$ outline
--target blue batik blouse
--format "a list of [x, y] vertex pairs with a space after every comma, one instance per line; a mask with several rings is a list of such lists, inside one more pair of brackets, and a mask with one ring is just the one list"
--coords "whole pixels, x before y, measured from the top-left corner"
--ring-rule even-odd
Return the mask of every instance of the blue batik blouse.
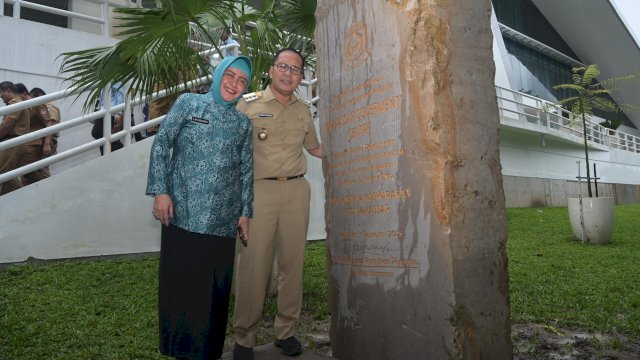
[[252, 128], [250, 120], [232, 104], [218, 104], [214, 101], [212, 92], [205, 94], [185, 94], [180, 96], [167, 115], [155, 137], [151, 152], [146, 195], [169, 194], [174, 204], [174, 216], [169, 223], [186, 230], [197, 233], [229, 237], [236, 237], [237, 222], [240, 216], [253, 217], [253, 181]]

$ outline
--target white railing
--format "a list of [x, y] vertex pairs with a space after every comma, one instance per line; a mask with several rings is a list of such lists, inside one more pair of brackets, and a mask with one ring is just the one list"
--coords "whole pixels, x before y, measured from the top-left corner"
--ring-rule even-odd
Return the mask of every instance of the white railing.
[[[579, 116], [562, 108], [560, 104], [547, 101], [527, 94], [496, 86], [496, 91], [501, 123], [512, 119], [518, 127], [518, 122], [524, 127], [537, 127], [540, 132], [554, 134], [565, 135], [580, 143], [583, 142], [583, 129], [582, 122]], [[620, 131], [607, 128], [597, 123], [587, 120], [587, 140], [591, 143], [640, 154], [640, 138]]]
[[[9, 148], [101, 118], [105, 119], [104, 137], [87, 143], [81, 144], [63, 152], [0, 175], [0, 183], [23, 175], [66, 159], [84, 152], [91, 151], [100, 146], [104, 147], [105, 155], [110, 152], [109, 143], [122, 139], [125, 147], [130, 145], [131, 136], [161, 123], [164, 116], [133, 126], [125, 120], [123, 130], [111, 135], [110, 120], [111, 114], [124, 111], [124, 118], [128, 120], [131, 107], [151, 101], [185, 89], [184, 84], [174, 88], [162, 90], [154, 94], [149, 98], [144, 97], [132, 100], [127, 99], [125, 103], [64, 121], [59, 124], [18, 137], [0, 142], [0, 151]], [[519, 92], [496, 86], [496, 92], [501, 122], [510, 119], [521, 123], [523, 127], [536, 126], [540, 132], [562, 134], [573, 137], [576, 143], [582, 142], [582, 124], [577, 116], [563, 109], [559, 105]], [[609, 129], [589, 121], [587, 128], [589, 142], [640, 154], [640, 138], [623, 132]], [[73, 87], [65, 90], [0, 108], [0, 116], [38, 105], [76, 95]], [[320, 98], [313, 95], [312, 87], [317, 83], [317, 79], [311, 77], [311, 71], [307, 71], [298, 91], [298, 96], [315, 106]], [[189, 88], [212, 81], [210, 75], [187, 83], [186, 87]], [[104, 103], [109, 104], [108, 98]]]
[[92, 16], [76, 12], [64, 10], [24, 0], [0, 0], [0, 16], [4, 16], [4, 4], [12, 5], [12, 16], [17, 19], [21, 19], [21, 8], [27, 8], [57, 15], [64, 16], [68, 18], [84, 20], [95, 24], [102, 25], [102, 35], [106, 37], [110, 36], [110, 7], [121, 7], [124, 5], [131, 7], [142, 7], [142, 0], [115, 1], [103, 0], [84, 0], [87, 2], [93, 3], [101, 6], [101, 17]]
[[[111, 135], [111, 114], [124, 111], [124, 119], [130, 119], [131, 106], [137, 106], [198, 85], [210, 82], [213, 78], [209, 75], [172, 88], [159, 91], [148, 97], [141, 97], [133, 100], [126, 98], [124, 103], [110, 107], [109, 91], [105, 91], [105, 109], [89, 113], [34, 132], [0, 142], [0, 151], [17, 146], [42, 137], [56, 133], [102, 118], [104, 126], [102, 138], [78, 145], [62, 152], [5, 173], [0, 174], [0, 183], [13, 179], [85, 152], [94, 150], [102, 145], [106, 156], [111, 152], [110, 143], [121, 139], [125, 148], [131, 144], [131, 136], [161, 123], [165, 116], [163, 116], [132, 126], [129, 121], [124, 121], [123, 130]], [[74, 87], [61, 91], [0, 108], [0, 118], [7, 114], [35, 106], [77, 95]], [[297, 92], [299, 97], [309, 102], [314, 106], [319, 101], [319, 97], [312, 97], [312, 87], [318, 80], [309, 78], [312, 72], [308, 71]]]

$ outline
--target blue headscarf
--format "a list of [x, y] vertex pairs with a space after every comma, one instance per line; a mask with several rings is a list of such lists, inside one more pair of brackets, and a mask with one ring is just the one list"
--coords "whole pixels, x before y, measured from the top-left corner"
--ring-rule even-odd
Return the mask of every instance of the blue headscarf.
[[241, 62], [238, 64], [233, 64], [235, 68], [238, 68], [244, 71], [248, 69], [248, 73], [246, 73], [248, 82], [243, 92], [247, 89], [251, 81], [252, 64], [249, 58], [245, 56], [228, 56], [223, 59], [214, 70], [213, 75], [213, 80], [209, 92], [212, 96], [215, 102], [220, 105], [227, 106], [235, 104], [239, 99], [241, 95], [240, 95], [231, 101], [225, 101], [222, 97], [220, 91], [220, 86], [224, 72], [235, 62]]

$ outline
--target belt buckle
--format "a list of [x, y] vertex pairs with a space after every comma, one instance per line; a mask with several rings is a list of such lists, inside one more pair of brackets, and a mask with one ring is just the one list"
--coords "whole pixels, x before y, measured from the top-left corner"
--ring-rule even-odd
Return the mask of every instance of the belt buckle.
[[277, 180], [280, 181], [286, 181], [289, 179], [286, 177], [277, 177]]

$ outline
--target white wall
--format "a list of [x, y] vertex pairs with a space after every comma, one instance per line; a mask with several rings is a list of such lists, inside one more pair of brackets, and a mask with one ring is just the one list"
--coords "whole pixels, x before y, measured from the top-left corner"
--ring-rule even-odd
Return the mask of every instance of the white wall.
[[[576, 161], [581, 161], [580, 170], [582, 176], [586, 175], [583, 146], [579, 143], [571, 142], [561, 139], [555, 139], [548, 135], [544, 135], [544, 144], [542, 134], [526, 133], [515, 131], [501, 127], [500, 153], [503, 175], [508, 176], [570, 180], [575, 181], [578, 174], [578, 166]], [[599, 182], [616, 184], [640, 184], [640, 158], [638, 154], [623, 150], [613, 149], [606, 151], [595, 149], [589, 149], [590, 164], [596, 163], [597, 169], [597, 175], [601, 178]], [[590, 169], [594, 169], [592, 164]]]
[[508, 74], [511, 73], [511, 65], [509, 61], [505, 61], [508, 57], [508, 53], [506, 49], [495, 13], [492, 10], [491, 19], [491, 25], [493, 36], [493, 55], [495, 66], [495, 77], [494, 81], [496, 85], [509, 89], [513, 89], [512, 88]]
[[148, 139], [107, 156], [96, 159], [44, 180], [0, 197], [0, 263], [23, 261], [30, 257], [42, 259], [51, 259], [159, 251], [160, 225], [151, 215], [152, 199], [144, 194], [146, 183], [149, 150], [152, 140]]

